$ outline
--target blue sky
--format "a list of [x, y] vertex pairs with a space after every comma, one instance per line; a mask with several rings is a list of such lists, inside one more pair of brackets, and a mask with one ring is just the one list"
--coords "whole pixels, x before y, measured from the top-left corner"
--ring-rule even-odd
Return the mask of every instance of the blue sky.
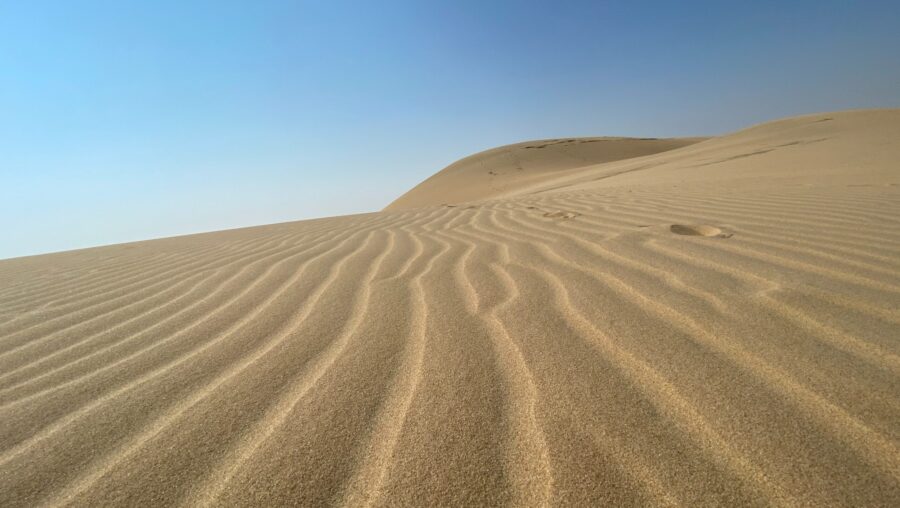
[[588, 135], [672, 136], [718, 134], [782, 116], [838, 109], [900, 106], [900, 2], [828, 1], [766, 2], [645, 2], [213, 1], [0, 1], [0, 258], [211, 230], [378, 210], [404, 191], [456, 159], [482, 149], [526, 139]]

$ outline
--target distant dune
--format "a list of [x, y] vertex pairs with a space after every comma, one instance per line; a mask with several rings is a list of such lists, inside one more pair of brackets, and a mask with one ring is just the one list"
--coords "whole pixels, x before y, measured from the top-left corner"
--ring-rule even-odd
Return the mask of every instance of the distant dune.
[[484, 152], [451, 165], [378, 213], [265, 226], [0, 261], [0, 506], [494, 506], [900, 506], [900, 109], [819, 114], [780, 120], [704, 141], [600, 138], [531, 142]]
[[495, 148], [472, 155], [456, 162], [427, 179], [386, 207], [388, 211], [501, 197], [513, 194], [523, 188], [559, 177], [584, 167], [657, 153], [693, 144], [706, 138], [648, 139], [593, 137], [589, 138], [572, 138], [530, 141]]

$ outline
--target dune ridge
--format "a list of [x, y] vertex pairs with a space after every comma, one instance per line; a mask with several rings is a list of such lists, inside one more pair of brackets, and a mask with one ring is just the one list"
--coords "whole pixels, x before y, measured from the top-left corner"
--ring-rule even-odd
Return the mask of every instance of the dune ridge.
[[480, 152], [457, 161], [433, 175], [389, 204], [384, 210], [393, 211], [442, 204], [449, 204], [502, 197], [517, 194], [522, 189], [555, 179], [584, 167], [658, 153], [687, 146], [708, 139], [700, 137], [678, 138], [645, 138], [582, 137], [574, 138], [537, 140], [502, 146]]
[[900, 110], [870, 110], [795, 117], [654, 153], [546, 172], [497, 196], [444, 204], [438, 194], [414, 208], [233, 230], [0, 261], [0, 506], [218, 506], [337, 505], [894, 506], [900, 502], [900, 142]]

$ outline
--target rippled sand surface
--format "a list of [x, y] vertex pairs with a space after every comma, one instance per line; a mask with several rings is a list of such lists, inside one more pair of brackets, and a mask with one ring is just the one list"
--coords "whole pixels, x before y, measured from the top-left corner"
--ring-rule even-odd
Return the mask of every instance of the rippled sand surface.
[[0, 506], [536, 505], [631, 506], [900, 506], [900, 110], [878, 110], [797, 117], [654, 153], [554, 170], [552, 164], [469, 201], [449, 200], [431, 187], [416, 195], [415, 209], [397, 205], [385, 212], [234, 230], [0, 261]]

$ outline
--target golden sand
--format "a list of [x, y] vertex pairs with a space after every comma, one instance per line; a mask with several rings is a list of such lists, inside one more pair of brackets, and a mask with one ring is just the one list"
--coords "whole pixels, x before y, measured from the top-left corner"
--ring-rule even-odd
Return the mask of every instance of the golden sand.
[[379, 213], [272, 225], [0, 261], [0, 506], [219, 506], [333, 505], [699, 506], [899, 506], [900, 489], [900, 109], [821, 114], [780, 120], [709, 140], [640, 140], [597, 138], [522, 143], [472, 156], [437, 174]]

